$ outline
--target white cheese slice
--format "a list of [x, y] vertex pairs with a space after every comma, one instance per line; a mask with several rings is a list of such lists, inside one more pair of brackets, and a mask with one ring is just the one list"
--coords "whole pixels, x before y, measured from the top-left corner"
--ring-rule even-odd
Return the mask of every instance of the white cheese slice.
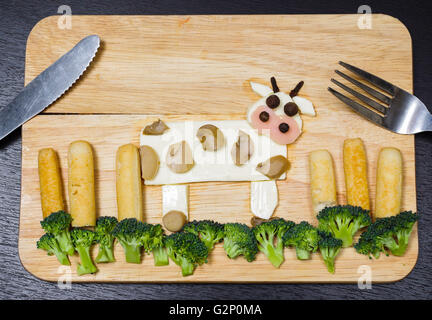
[[[286, 145], [280, 145], [274, 142], [267, 136], [258, 134], [256, 130], [252, 128], [246, 120], [224, 120], [222, 121], [197, 121], [165, 122], [170, 129], [162, 135], [143, 135], [141, 131], [140, 144], [152, 147], [158, 155], [160, 160], [160, 165], [157, 175], [151, 180], [145, 180], [145, 185], [160, 185], [215, 181], [258, 181], [269, 180], [269, 178], [256, 171], [257, 164], [277, 155], [281, 155], [287, 158], [287, 149]], [[185, 173], [176, 173], [170, 170], [166, 164], [166, 156], [169, 146], [184, 140], [189, 144], [192, 151], [194, 162], [192, 169]], [[197, 131], [203, 124], [212, 124], [219, 128], [223, 133], [225, 140], [225, 145], [217, 151], [204, 151], [200, 142], [196, 136]], [[231, 155], [231, 150], [239, 135], [239, 130], [249, 134], [254, 145], [254, 152], [249, 161], [241, 166], [236, 166], [233, 161]], [[286, 172], [280, 178], [281, 179], [286, 179]]]
[[163, 185], [162, 188], [162, 212], [163, 216], [169, 212], [173, 210], [180, 211], [184, 213], [187, 221], [189, 216], [188, 213], [188, 185]]
[[256, 181], [251, 183], [251, 193], [250, 197], [251, 203], [251, 210], [254, 215], [260, 218], [265, 219], [269, 219], [273, 214], [278, 204], [278, 192], [276, 183], [275, 179], [270, 181]]

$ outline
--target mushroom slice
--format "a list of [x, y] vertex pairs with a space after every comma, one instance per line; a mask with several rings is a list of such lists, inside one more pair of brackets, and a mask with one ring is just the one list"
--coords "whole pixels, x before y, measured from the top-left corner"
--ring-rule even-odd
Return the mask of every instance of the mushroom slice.
[[162, 135], [165, 131], [169, 129], [169, 128], [164, 122], [159, 119], [158, 120], [149, 125], [148, 125], [144, 128], [143, 133], [145, 135]]
[[199, 128], [196, 135], [197, 137], [200, 141], [202, 145], [204, 151], [216, 151], [221, 148], [224, 144], [224, 136], [221, 130], [217, 127], [211, 124], [205, 124]]
[[163, 216], [162, 221], [166, 229], [172, 232], [176, 232], [181, 230], [184, 225], [187, 221], [185, 214], [183, 212], [176, 210], [171, 210]]
[[265, 161], [258, 164], [256, 168], [256, 170], [271, 179], [278, 179], [282, 174], [288, 170], [290, 165], [288, 160], [284, 157], [280, 155], [276, 156], [274, 156]]
[[140, 147], [141, 164], [141, 168], [142, 178], [145, 180], [152, 180], [156, 175], [158, 171], [160, 162], [157, 154], [153, 148], [149, 146], [145, 145], [144, 145]]
[[170, 145], [166, 157], [166, 164], [170, 170], [176, 173], [184, 173], [190, 170], [194, 166], [194, 162], [191, 149], [187, 142], [183, 140], [183, 141]]
[[238, 138], [236, 142], [233, 146], [231, 151], [231, 155], [235, 165], [240, 166], [246, 163], [251, 157], [254, 151], [254, 146], [252, 140], [251, 140], [249, 135], [241, 130], [239, 130], [239, 134]]

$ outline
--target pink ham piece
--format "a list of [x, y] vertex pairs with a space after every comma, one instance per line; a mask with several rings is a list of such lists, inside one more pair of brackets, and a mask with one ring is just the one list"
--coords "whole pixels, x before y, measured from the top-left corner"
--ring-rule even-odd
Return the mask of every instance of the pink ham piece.
[[[266, 106], [258, 106], [251, 116], [251, 124], [253, 128], [258, 130], [259, 134], [265, 134], [270, 135], [270, 138], [275, 142], [282, 145], [286, 144], [290, 144], [294, 142], [299, 136], [301, 132], [296, 122], [293, 118], [286, 116], [280, 116], [276, 114], [273, 110]], [[269, 120], [265, 122], [261, 121], [259, 117], [260, 113], [264, 111], [269, 114]], [[283, 123], [288, 123], [289, 129], [286, 133], [282, 133], [279, 129], [279, 125]]]

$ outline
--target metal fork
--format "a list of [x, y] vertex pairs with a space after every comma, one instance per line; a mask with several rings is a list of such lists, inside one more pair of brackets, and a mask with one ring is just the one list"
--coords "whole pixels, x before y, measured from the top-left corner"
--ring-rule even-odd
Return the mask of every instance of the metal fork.
[[339, 99], [355, 111], [367, 119], [387, 129], [400, 134], [413, 134], [426, 131], [432, 131], [432, 116], [426, 107], [418, 98], [404, 90], [378, 77], [358, 68], [343, 62], [339, 62], [339, 64], [368, 82], [380, 89], [388, 95], [383, 94], [369, 86], [337, 70], [334, 71], [342, 77], [381, 102], [379, 103], [372, 99], [356, 91], [332, 78], [331, 81], [360, 100], [370, 108], [368, 108], [358, 103], [344, 95], [329, 87], [328, 90]]

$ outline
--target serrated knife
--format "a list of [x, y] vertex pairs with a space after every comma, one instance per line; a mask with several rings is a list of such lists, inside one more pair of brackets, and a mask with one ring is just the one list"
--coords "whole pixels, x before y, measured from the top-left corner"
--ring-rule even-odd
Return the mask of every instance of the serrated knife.
[[41, 112], [66, 92], [85, 71], [93, 59], [100, 45], [100, 38], [96, 35], [92, 35], [84, 38], [73, 48], [41, 73], [26, 86], [11, 103], [0, 109], [0, 140], [1, 140], [34, 116]]

